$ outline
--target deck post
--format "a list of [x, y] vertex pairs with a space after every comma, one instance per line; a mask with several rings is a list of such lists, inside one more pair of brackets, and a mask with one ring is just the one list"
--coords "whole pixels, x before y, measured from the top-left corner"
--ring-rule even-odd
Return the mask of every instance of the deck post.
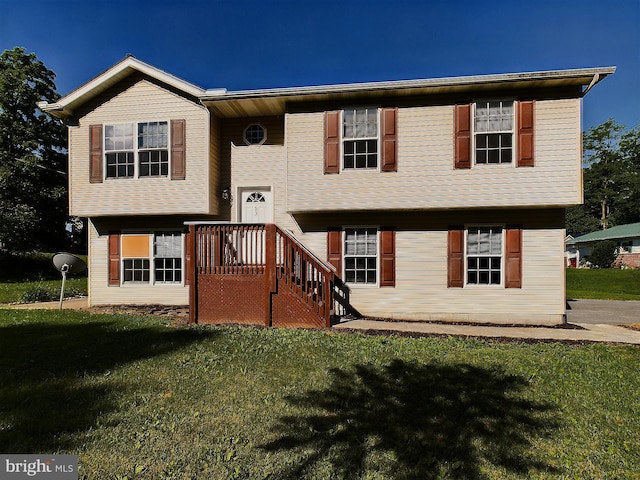
[[277, 286], [276, 271], [276, 227], [274, 223], [270, 223], [265, 225], [265, 282], [265, 326], [272, 326], [272, 293], [276, 291]]
[[198, 256], [196, 232], [196, 226], [192, 224], [189, 227], [189, 232], [187, 240], [189, 243], [188, 250], [190, 250], [190, 263], [187, 273], [189, 285], [189, 323], [194, 324], [197, 322], [197, 292], [198, 288], [197, 281], [198, 274], [197, 273]]

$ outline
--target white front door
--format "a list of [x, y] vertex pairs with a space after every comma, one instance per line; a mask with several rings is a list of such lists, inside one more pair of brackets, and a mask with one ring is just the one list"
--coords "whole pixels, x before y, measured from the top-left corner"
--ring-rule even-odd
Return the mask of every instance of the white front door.
[[273, 221], [272, 197], [270, 189], [247, 189], [241, 191], [241, 217], [240, 221], [243, 223], [269, 223]]

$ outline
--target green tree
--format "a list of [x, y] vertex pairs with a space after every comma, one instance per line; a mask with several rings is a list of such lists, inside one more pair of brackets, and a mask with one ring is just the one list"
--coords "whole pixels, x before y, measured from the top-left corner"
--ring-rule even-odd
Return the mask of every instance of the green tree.
[[54, 81], [55, 75], [33, 53], [27, 54], [24, 48], [17, 47], [12, 50], [6, 50], [0, 56], [0, 246], [8, 250], [23, 251], [38, 248], [60, 248], [64, 243], [64, 222], [67, 216], [66, 191], [66, 128], [58, 121], [40, 111], [37, 107], [37, 103], [44, 100], [54, 102], [59, 98]]
[[584, 204], [567, 209], [566, 214], [567, 232], [574, 236], [617, 225], [640, 222], [640, 126], [625, 132], [625, 127], [611, 119], [598, 126], [585, 131], [583, 139], [585, 152], [583, 177], [584, 181]]
[[600, 268], [610, 268], [615, 260], [616, 258], [616, 244], [610, 240], [605, 240], [595, 243], [588, 258], [589, 262]]

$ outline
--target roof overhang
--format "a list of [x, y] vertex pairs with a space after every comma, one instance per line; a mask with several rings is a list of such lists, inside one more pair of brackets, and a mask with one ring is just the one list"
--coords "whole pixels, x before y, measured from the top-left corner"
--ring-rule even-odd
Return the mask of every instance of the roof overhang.
[[457, 77], [395, 81], [284, 88], [236, 91], [207, 91], [200, 100], [220, 117], [229, 117], [271, 115], [279, 115], [285, 112], [288, 104], [296, 102], [336, 102], [361, 98], [392, 97], [404, 97], [426, 95], [453, 95], [471, 91], [488, 92], [509, 89], [524, 89], [575, 87], [580, 88], [583, 95], [606, 77], [616, 71], [615, 67], [581, 69]]
[[291, 103], [332, 102], [353, 101], [386, 97], [405, 97], [431, 95], [452, 95], [476, 92], [486, 95], [507, 89], [530, 89], [574, 87], [580, 95], [584, 95], [607, 76], [615, 72], [615, 67], [609, 67], [456, 77], [330, 85], [233, 91], [229, 92], [225, 89], [203, 89], [128, 55], [118, 63], [54, 103], [41, 102], [37, 105], [41, 110], [60, 118], [69, 117], [80, 106], [137, 72], [153, 78], [198, 100], [219, 117], [283, 115]]

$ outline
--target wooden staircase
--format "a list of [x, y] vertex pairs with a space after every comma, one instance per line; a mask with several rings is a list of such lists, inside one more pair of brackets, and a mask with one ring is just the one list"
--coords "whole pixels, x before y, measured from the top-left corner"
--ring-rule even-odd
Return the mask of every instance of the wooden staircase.
[[190, 286], [190, 319], [191, 323], [216, 324], [249, 324], [282, 327], [304, 327], [323, 328], [330, 327], [336, 310], [334, 294], [337, 285], [341, 284], [333, 266], [319, 259], [291, 234], [274, 224], [236, 224], [227, 223], [190, 225], [187, 250], [191, 260], [188, 275]]

